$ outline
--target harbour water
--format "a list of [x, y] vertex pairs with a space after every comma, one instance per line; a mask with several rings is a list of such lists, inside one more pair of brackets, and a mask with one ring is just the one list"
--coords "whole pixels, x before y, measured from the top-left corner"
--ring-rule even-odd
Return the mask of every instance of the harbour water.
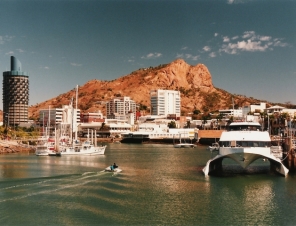
[[[38, 157], [33, 154], [12, 154], [0, 156], [0, 225], [295, 225], [296, 221], [295, 207], [296, 201], [296, 178], [293, 173], [286, 178], [269, 172], [268, 163], [261, 160], [254, 163], [247, 171], [242, 171], [233, 161], [226, 161], [225, 173], [218, 176], [205, 177], [201, 171], [212, 154], [204, 147], [177, 149], [171, 145], [149, 144], [129, 144], [113, 143], [108, 145], [104, 156], [84, 156]], [[103, 172], [104, 168], [115, 162], [123, 171], [118, 174]]]

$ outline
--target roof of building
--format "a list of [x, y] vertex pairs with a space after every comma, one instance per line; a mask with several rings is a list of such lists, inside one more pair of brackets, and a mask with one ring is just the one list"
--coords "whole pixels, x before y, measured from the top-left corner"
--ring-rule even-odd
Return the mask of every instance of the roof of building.
[[278, 109], [284, 109], [285, 107], [280, 106], [276, 105], [274, 106], [273, 106], [269, 108], [267, 108], [267, 110]]

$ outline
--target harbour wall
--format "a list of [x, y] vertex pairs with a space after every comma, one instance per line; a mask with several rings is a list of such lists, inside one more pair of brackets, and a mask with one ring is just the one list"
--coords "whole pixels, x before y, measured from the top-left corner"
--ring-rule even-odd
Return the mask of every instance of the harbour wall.
[[296, 149], [295, 145], [292, 144], [292, 138], [286, 138], [283, 143], [284, 153], [285, 153], [283, 157], [284, 157], [284, 164], [288, 167], [291, 172], [295, 172], [296, 168]]

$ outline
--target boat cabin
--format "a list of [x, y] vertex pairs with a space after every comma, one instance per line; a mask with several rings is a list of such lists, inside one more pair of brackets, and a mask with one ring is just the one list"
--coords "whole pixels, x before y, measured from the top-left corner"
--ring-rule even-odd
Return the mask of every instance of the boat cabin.
[[255, 123], [249, 124], [251, 123], [246, 124], [242, 123], [234, 123], [230, 124], [230, 125], [228, 129], [228, 131], [260, 131], [261, 129], [261, 125], [259, 123]]

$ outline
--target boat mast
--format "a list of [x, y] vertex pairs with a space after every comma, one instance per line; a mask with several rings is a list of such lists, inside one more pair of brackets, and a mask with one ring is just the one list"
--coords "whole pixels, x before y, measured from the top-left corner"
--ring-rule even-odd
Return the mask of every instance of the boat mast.
[[234, 106], [233, 95], [232, 97], [232, 101], [233, 109], [232, 113], [233, 119], [234, 121]]
[[48, 134], [47, 135], [49, 139], [50, 136], [50, 106], [49, 104], [48, 117]]
[[73, 98], [72, 96], [70, 104], [71, 108], [71, 126], [70, 131], [71, 129], [70, 134], [70, 138], [72, 146], [74, 145], [73, 136], [73, 120], [74, 116], [72, 115], [74, 115], [73, 102]]
[[75, 142], [77, 139], [77, 115], [78, 101], [78, 85], [76, 85], [76, 99], [75, 114]]

